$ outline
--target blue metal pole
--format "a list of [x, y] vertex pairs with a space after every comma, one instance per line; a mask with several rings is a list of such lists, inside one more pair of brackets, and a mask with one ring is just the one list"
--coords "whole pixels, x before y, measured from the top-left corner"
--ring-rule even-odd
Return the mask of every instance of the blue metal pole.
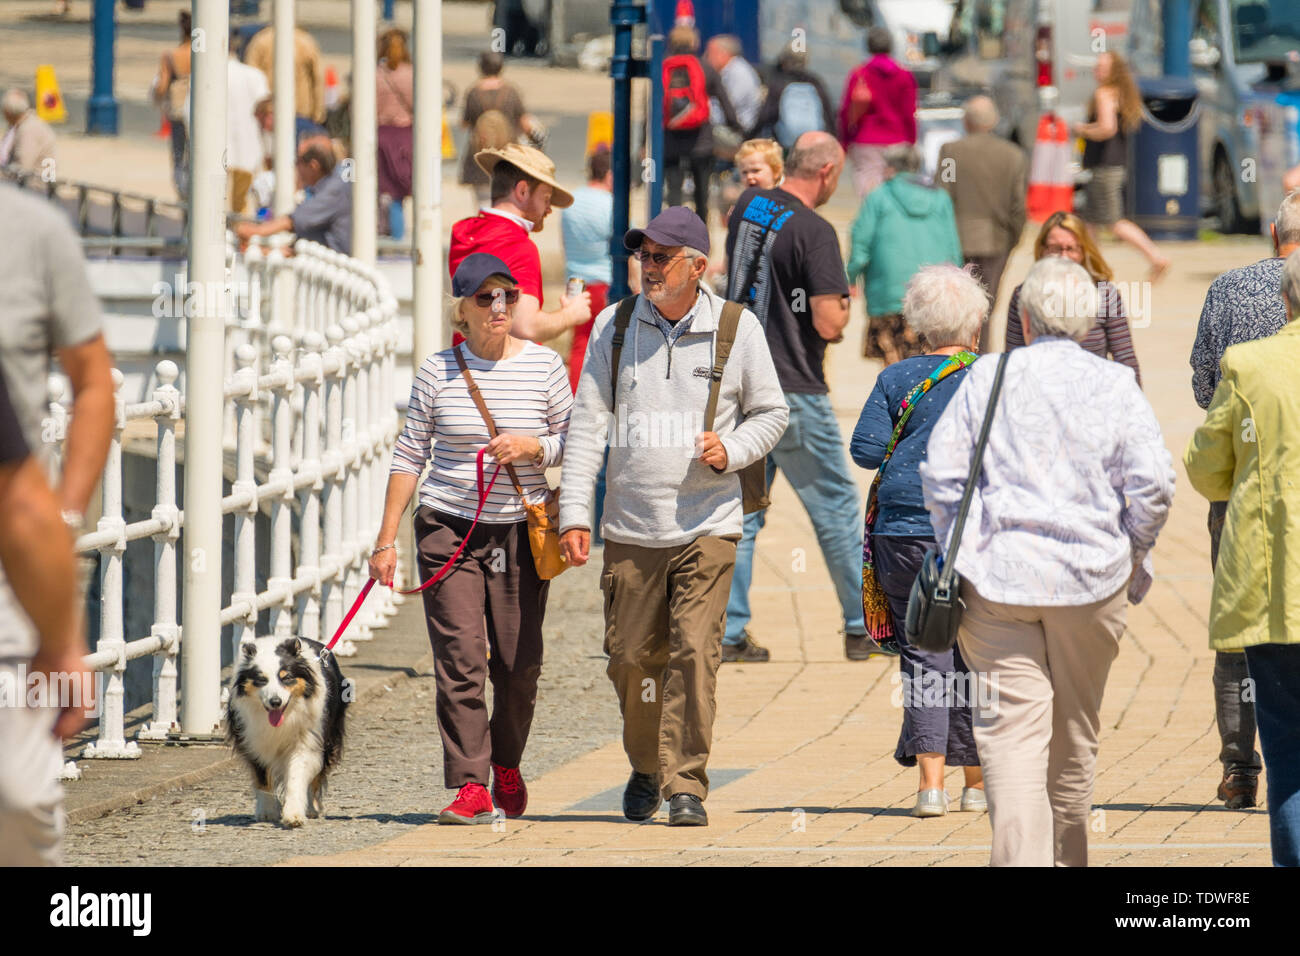
[[666, 41], [662, 33], [650, 36], [650, 66], [651, 94], [649, 123], [648, 152], [652, 162], [650, 169], [652, 176], [648, 191], [648, 220], [653, 218], [662, 210], [663, 186], [664, 126], [663, 117], [663, 65]]
[[384, 0], [383, 7], [383, 19], [390, 22], [394, 20], [394, 12], [395, 0]]
[[1163, 71], [1166, 76], [1191, 78], [1189, 45], [1190, 37], [1190, 14], [1191, 0], [1166, 0], [1162, 9], [1163, 27]]
[[94, 0], [93, 17], [93, 89], [87, 108], [87, 134], [118, 135], [118, 105], [114, 93], [115, 0]]
[[645, 21], [645, 8], [628, 0], [616, 0], [612, 3], [610, 20], [614, 36], [614, 48], [609, 72], [613, 80], [613, 107], [614, 124], [611, 163], [613, 175], [613, 233], [610, 250], [613, 263], [611, 287], [608, 301], [615, 302], [628, 294], [627, 266], [628, 254], [622, 243], [622, 237], [629, 227], [629, 195], [631, 183], [631, 103], [632, 79], [638, 72], [632, 54], [632, 33], [635, 25]]

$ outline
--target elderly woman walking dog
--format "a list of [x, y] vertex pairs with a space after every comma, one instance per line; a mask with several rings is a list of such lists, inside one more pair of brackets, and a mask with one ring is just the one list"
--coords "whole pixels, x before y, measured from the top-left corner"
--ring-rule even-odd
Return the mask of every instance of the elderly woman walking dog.
[[[523, 814], [528, 794], [519, 768], [531, 724], [542, 661], [542, 625], [548, 585], [534, 559], [526, 507], [549, 496], [544, 469], [562, 460], [573, 397], [564, 367], [556, 352], [509, 335], [519, 288], [504, 261], [479, 252], [464, 258], [452, 279], [451, 324], [467, 337], [464, 343], [426, 358], [413, 383], [406, 423], [395, 447], [381, 527], [370, 561], [370, 575], [385, 585], [393, 582], [399, 521], [427, 464], [432, 466], [423, 483], [414, 520], [421, 578], [427, 580], [450, 563], [449, 573], [422, 593], [435, 661], [438, 727], [443, 742], [445, 785], [460, 792], [439, 816], [439, 823], [490, 823], [495, 803], [509, 818]], [[507, 470], [510, 480], [489, 484], [481, 467], [485, 457]], [[484, 693], [488, 677], [495, 692], [489, 718]], [[486, 790], [492, 772], [492, 797]]]
[[[1096, 357], [1079, 346], [1096, 320], [1096, 286], [1082, 266], [1054, 255], [1037, 261], [1021, 289], [1022, 330], [1027, 347], [974, 363], [933, 431], [919, 474], [937, 540], [954, 562], [965, 607], [957, 637], [962, 657], [978, 676], [981, 706], [972, 718], [992, 821], [992, 865], [1086, 866], [1088, 825], [1098, 748], [1099, 710], [1110, 666], [1118, 652], [1129, 600], [1140, 600], [1151, 581], [1143, 564], [1168, 516], [1176, 478], [1154, 413], [1128, 367]], [[990, 412], [987, 439], [959, 545], [951, 540], [982, 426]]]

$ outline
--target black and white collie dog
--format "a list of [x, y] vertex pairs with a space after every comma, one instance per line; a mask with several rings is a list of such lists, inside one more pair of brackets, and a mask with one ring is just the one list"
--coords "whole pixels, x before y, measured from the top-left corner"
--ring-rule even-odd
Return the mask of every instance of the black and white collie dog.
[[287, 827], [303, 826], [306, 818], [321, 816], [327, 774], [342, 755], [345, 716], [344, 681], [335, 657], [316, 641], [299, 638], [262, 637], [241, 645], [227, 707], [227, 736], [237, 754], [249, 764], [253, 777], [256, 821], [280, 822]]

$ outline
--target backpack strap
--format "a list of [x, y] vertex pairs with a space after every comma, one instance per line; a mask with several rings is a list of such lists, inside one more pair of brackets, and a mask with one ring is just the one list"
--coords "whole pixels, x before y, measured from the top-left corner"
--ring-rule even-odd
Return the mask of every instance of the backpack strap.
[[612, 341], [611, 362], [611, 407], [615, 406], [617, 401], [617, 388], [622, 349], [634, 310], [638, 296], [634, 294], [626, 297], [619, 302], [614, 317], [614, 332]]
[[704, 431], [713, 432], [722, 376], [734, 343], [743, 306], [733, 301], [726, 301], [723, 307], [717, 331], [715, 335], [715, 359], [710, 375], [710, 389], [704, 417]]

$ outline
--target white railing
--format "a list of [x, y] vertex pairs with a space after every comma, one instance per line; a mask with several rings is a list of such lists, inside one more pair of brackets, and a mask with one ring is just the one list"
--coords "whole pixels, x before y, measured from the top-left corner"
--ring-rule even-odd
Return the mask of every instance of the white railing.
[[[393, 389], [397, 334], [397, 304], [381, 276], [371, 266], [300, 239], [289, 256], [287, 243], [272, 237], [231, 260], [248, 287], [227, 313], [226, 447], [234, 462], [231, 492], [222, 500], [222, 513], [234, 515], [232, 593], [220, 616], [222, 625], [233, 624], [232, 651], [255, 635], [259, 613], [269, 609], [271, 634], [329, 640], [364, 581], [367, 554], [376, 533], [398, 421]], [[85, 747], [84, 757], [139, 757], [138, 743], [124, 739], [124, 676], [128, 660], [154, 657], [152, 718], [135, 739], [159, 741], [177, 733], [177, 661], [182, 637], [178, 619], [177, 543], [185, 524], [176, 496], [176, 426], [184, 421], [185, 398], [177, 388], [179, 368], [169, 360], [156, 365], [157, 384], [150, 401], [127, 405], [121, 397], [122, 375], [114, 369], [117, 396], [114, 432], [102, 480], [102, 514], [95, 529], [76, 541], [80, 555], [100, 554], [99, 642], [86, 663], [105, 675], [97, 740]], [[154, 424], [157, 461], [155, 503], [150, 518], [126, 524], [123, 508], [123, 436], [128, 424]], [[122, 566], [128, 541], [154, 539], [154, 621], [148, 636], [126, 640]], [[371, 640], [396, 611], [397, 596], [388, 590], [374, 594], [335, 652], [346, 657], [356, 653], [355, 642]], [[256, 517], [269, 511], [269, 571], [264, 590], [256, 589]], [[47, 433], [56, 445], [64, 438], [70, 417], [61, 382], [54, 381]], [[298, 547], [293, 546], [291, 525], [297, 513]]]

